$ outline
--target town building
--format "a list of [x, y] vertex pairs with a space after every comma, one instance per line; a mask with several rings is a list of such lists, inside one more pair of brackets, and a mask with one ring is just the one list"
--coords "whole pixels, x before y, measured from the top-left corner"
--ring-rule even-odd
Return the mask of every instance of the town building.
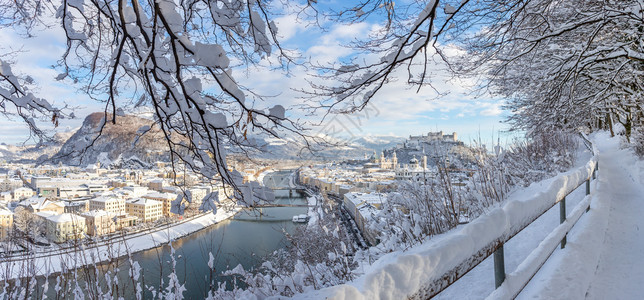
[[36, 195], [35, 191], [29, 188], [25, 187], [19, 187], [21, 188], [13, 189], [12, 194], [13, 200], [21, 200], [32, 197]]
[[87, 234], [91, 236], [98, 236], [108, 234], [115, 232], [116, 228], [115, 215], [112, 213], [105, 211], [97, 210], [92, 211], [88, 211], [80, 215], [85, 219], [87, 230]]
[[97, 192], [103, 192], [108, 190], [105, 180], [91, 180], [70, 174], [70, 178], [53, 178], [45, 176], [35, 176], [31, 178], [31, 187], [36, 191], [37, 195], [45, 197], [72, 198], [84, 197]]
[[190, 195], [191, 201], [191, 205], [198, 207], [200, 206], [202, 202], [206, 195], [210, 193], [213, 190], [209, 187], [205, 186], [196, 186], [189, 188], [186, 192]]
[[49, 199], [42, 197], [38, 197], [34, 196], [22, 201], [17, 205], [26, 207], [29, 211], [33, 213], [42, 212], [52, 212], [56, 214], [63, 214], [65, 206], [63, 202]]
[[0, 174], [0, 192], [5, 192], [14, 190], [23, 186], [23, 181], [19, 178], [11, 177], [5, 174]]
[[110, 195], [108, 196], [102, 196], [95, 198], [89, 200], [89, 211], [97, 210], [101, 210], [112, 213], [116, 215], [120, 215], [126, 213], [126, 207], [125, 200], [121, 198], [115, 197]]
[[370, 244], [374, 245], [378, 243], [378, 239], [379, 233], [370, 229], [369, 224], [370, 222], [374, 221], [378, 211], [382, 209], [382, 205], [387, 202], [387, 195], [380, 193], [346, 193], [343, 199], [343, 202], [347, 210], [354, 220], [358, 228]]
[[88, 211], [89, 207], [89, 200], [66, 200], [68, 201], [64, 201], [64, 206], [65, 204], [64, 211], [66, 213], [73, 213], [80, 214], [86, 211]]
[[172, 193], [152, 192], [144, 195], [141, 197], [147, 199], [156, 200], [162, 202], [162, 212], [163, 216], [170, 217], [175, 215], [171, 212], [171, 210], [172, 202], [177, 199], [177, 195]]
[[13, 197], [11, 192], [7, 191], [8, 192], [0, 192], [0, 201], [4, 202], [8, 202], [13, 201]]
[[46, 235], [49, 241], [60, 243], [71, 240], [84, 238], [85, 236], [87, 228], [86, 227], [85, 218], [74, 214], [65, 213], [58, 215], [45, 215], [42, 213], [37, 213], [42, 215], [46, 225]]
[[119, 215], [114, 217], [115, 224], [115, 228], [117, 231], [137, 225], [139, 223], [137, 222], [138, 218], [137, 217], [125, 214], [121, 215]]
[[391, 158], [386, 158], [384, 157], [384, 153], [380, 153], [382, 154], [378, 160], [381, 169], [390, 170], [396, 169], [398, 166], [398, 161], [397, 156], [395, 150]]
[[165, 180], [158, 178], [160, 179], [155, 179], [148, 182], [148, 188], [155, 191], [160, 192], [162, 192], [164, 188], [164, 187], [168, 186], [167, 182]]
[[126, 212], [130, 215], [137, 217], [139, 221], [144, 222], [150, 222], [155, 221], [159, 219], [164, 215], [162, 214], [163, 208], [163, 203], [160, 201], [143, 198], [137, 198], [132, 200], [128, 200], [126, 203]]
[[5, 240], [9, 235], [13, 227], [13, 221], [14, 213], [9, 210], [5, 208], [0, 208], [0, 238], [1, 240]]
[[128, 197], [133, 198], [137, 198], [142, 196], [150, 192], [150, 191], [147, 187], [137, 186], [127, 186], [122, 188], [123, 191]]
[[458, 137], [456, 132], [454, 132], [450, 135], [448, 134], [444, 134], [442, 130], [437, 132], [428, 132], [427, 135], [414, 136], [410, 135], [409, 140], [409, 142], [422, 142], [443, 141], [454, 142], [458, 141]]
[[369, 204], [379, 209], [380, 209], [383, 203], [386, 203], [387, 199], [387, 194], [379, 193], [368, 193], [356, 192], [352, 192], [344, 195], [343, 202], [347, 210], [351, 216], [355, 219], [358, 213], [358, 207], [363, 204]]

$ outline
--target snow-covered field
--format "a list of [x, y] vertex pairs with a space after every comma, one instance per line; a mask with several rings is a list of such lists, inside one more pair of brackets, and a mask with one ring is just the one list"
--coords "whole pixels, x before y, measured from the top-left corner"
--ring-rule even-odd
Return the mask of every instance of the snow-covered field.
[[[644, 229], [644, 188], [644, 164], [626, 150], [620, 149], [619, 138], [609, 138], [605, 132], [592, 136], [599, 153], [597, 157], [600, 168], [597, 181], [593, 181], [591, 196], [586, 197], [584, 183], [566, 197], [568, 218], [581, 214], [580, 222], [569, 232], [566, 249], [558, 248], [518, 297], [522, 299], [534, 298], [549, 299], [642, 299], [644, 288], [640, 281], [644, 278], [644, 237], [639, 228]], [[403, 252], [390, 253], [371, 265], [364, 275], [350, 283], [304, 294], [296, 298], [371, 299], [400, 299], [414, 293], [419, 287], [451, 268], [464, 256], [473, 254], [475, 249], [502, 234], [507, 228], [528, 218], [584, 180], [594, 163], [587, 150], [580, 157], [578, 165], [570, 171], [510, 194], [507, 201], [468, 225], [458, 227], [425, 243]], [[557, 204], [505, 244], [505, 264], [508, 277], [505, 288], [518, 278], [527, 276], [523, 272], [529, 268], [538, 268], [538, 263], [525, 259], [536, 255], [545, 257], [546, 247], [541, 243], [559, 224], [559, 208]], [[440, 299], [484, 299], [494, 292], [494, 279], [493, 260], [491, 256], [436, 297]], [[592, 203], [590, 211], [572, 209], [581, 201]], [[503, 287], [490, 298], [508, 298]], [[557, 243], [556, 233], [549, 237], [550, 244]]]
[[54, 251], [48, 254], [40, 253], [31, 258], [0, 263], [0, 280], [27, 276], [51, 274], [84, 266], [91, 265], [121, 257], [132, 253], [157, 247], [176, 239], [185, 236], [232, 217], [241, 209], [235, 208], [230, 211], [219, 209], [216, 214], [209, 213], [191, 220], [155, 231], [125, 236], [122, 240], [113, 242], [106, 245], [102, 244], [93, 247], [83, 246], [72, 251]]

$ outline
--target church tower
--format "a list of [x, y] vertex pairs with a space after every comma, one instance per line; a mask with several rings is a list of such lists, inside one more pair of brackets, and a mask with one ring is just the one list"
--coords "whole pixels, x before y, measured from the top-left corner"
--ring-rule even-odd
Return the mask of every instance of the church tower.
[[392, 160], [392, 165], [391, 169], [397, 169], [398, 165], [398, 161], [396, 152], [394, 150]]

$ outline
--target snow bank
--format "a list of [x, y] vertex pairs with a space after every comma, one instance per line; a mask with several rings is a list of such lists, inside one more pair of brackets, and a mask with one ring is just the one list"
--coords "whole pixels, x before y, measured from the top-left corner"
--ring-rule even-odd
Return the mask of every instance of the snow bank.
[[277, 170], [270, 168], [262, 172], [258, 175], [256, 180], [262, 184], [263, 186], [264, 184], [264, 180], [265, 176], [269, 175], [269, 174], [277, 171]]
[[[349, 283], [303, 294], [295, 297], [303, 299], [317, 298], [342, 299], [401, 299], [416, 296], [423, 297], [424, 292], [430, 293], [433, 283], [444, 279], [445, 274], [453, 270], [462, 275], [472, 262], [482, 260], [481, 254], [500, 241], [506, 241], [562, 199], [589, 178], [596, 165], [597, 160], [596, 155], [585, 165], [573, 171], [561, 174], [553, 179], [549, 179], [550, 184], [540, 192], [532, 196], [521, 194], [512, 195], [503, 206], [494, 209], [470, 223], [446, 234], [441, 238], [421, 245], [405, 252], [397, 252], [386, 255], [361, 277]], [[557, 229], [550, 239], [554, 240], [567, 229]]]

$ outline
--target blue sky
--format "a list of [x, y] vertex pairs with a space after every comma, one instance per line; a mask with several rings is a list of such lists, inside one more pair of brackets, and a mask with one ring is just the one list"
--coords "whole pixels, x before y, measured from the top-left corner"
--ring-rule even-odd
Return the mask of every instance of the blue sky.
[[[404, 70], [398, 74], [400, 79], [389, 84], [369, 102], [371, 109], [375, 109], [378, 113], [362, 119], [358, 133], [362, 135], [385, 135], [408, 136], [439, 130], [446, 132], [458, 132], [460, 139], [467, 142], [480, 136], [488, 142], [493, 134], [496, 138], [499, 131], [508, 127], [500, 122], [506, 113], [501, 110], [502, 101], [488, 97], [475, 97], [468, 94], [471, 83], [466, 80], [449, 80], [441, 71], [442, 65], [431, 66], [435, 71], [435, 86], [444, 96], [437, 98], [432, 88], [423, 88], [419, 92], [405, 84]], [[78, 91], [79, 87], [65, 82], [57, 82], [53, 78], [59, 73], [51, 68], [64, 52], [64, 37], [62, 31], [54, 27], [36, 31], [34, 38], [26, 39], [10, 29], [0, 29], [0, 40], [5, 41], [2, 51], [23, 49], [9, 59], [16, 62], [14, 73], [31, 75], [39, 86], [33, 93], [56, 104], [66, 103], [77, 108], [75, 114], [79, 118], [61, 121], [59, 131], [79, 127], [84, 117], [91, 112], [104, 110], [102, 104], [94, 102]], [[350, 26], [332, 25], [327, 33], [320, 33], [298, 22], [289, 14], [276, 19], [283, 45], [287, 48], [296, 49], [304, 56], [314, 61], [329, 62], [351, 55], [351, 50], [341, 45], [356, 36], [367, 34], [374, 24], [364, 22]], [[269, 107], [275, 104], [281, 104], [288, 107], [299, 102], [297, 93], [291, 89], [307, 85], [303, 79], [304, 70], [293, 68], [290, 74], [265, 69], [239, 70], [234, 74], [241, 83], [265, 95], [276, 95], [267, 98], [266, 103], [257, 103], [262, 107]], [[28, 137], [27, 127], [17, 120], [8, 120], [0, 115], [0, 140], [6, 143], [24, 142]], [[319, 123], [320, 117], [308, 118], [312, 123]], [[298, 113], [292, 109], [290, 115], [299, 117]]]

